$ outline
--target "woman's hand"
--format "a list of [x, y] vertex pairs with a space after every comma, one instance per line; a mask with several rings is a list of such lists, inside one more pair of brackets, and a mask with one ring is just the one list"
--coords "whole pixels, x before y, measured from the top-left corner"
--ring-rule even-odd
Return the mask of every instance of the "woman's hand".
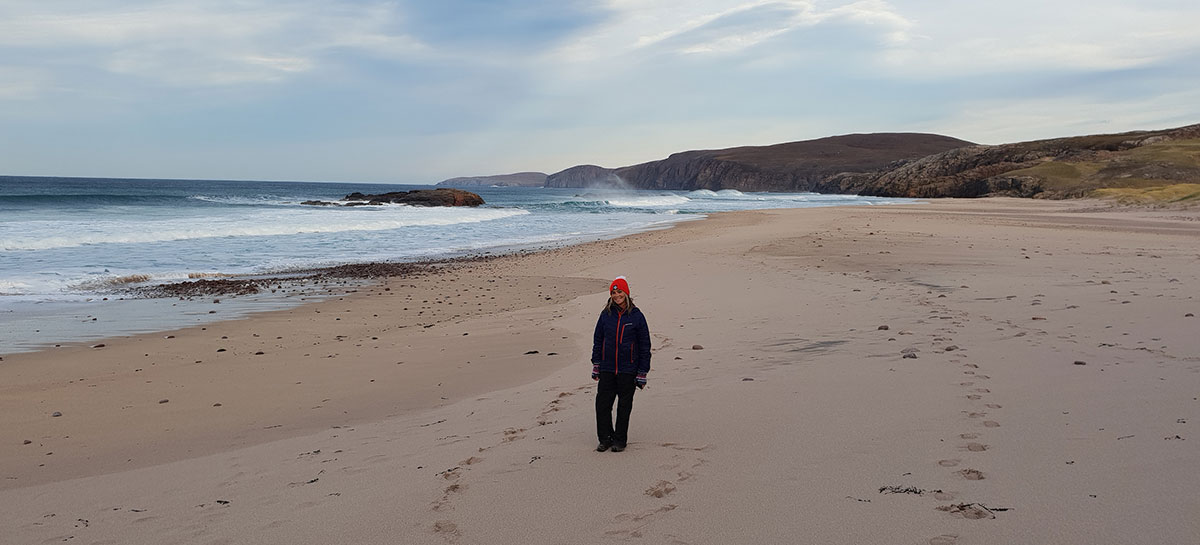
[[636, 385], [638, 389], [644, 389], [647, 382], [646, 373], [638, 373], [635, 379]]
[[593, 364], [593, 367], [591, 376], [592, 380], [597, 381], [598, 381], [599, 377], [599, 365], [597, 364]]

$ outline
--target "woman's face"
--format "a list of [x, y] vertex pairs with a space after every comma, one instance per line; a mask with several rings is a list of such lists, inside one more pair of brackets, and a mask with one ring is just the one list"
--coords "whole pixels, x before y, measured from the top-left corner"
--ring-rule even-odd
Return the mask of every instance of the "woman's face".
[[623, 308], [625, 307], [626, 303], [627, 296], [624, 292], [617, 288], [613, 288], [610, 295], [611, 298], [614, 303]]

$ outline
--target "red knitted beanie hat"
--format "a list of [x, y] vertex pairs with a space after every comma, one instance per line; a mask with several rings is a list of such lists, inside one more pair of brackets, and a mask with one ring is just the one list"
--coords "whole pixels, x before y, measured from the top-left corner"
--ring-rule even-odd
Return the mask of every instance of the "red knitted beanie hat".
[[627, 295], [631, 295], [629, 289], [628, 284], [624, 276], [619, 276], [613, 280], [609, 287], [610, 295], [614, 288], [618, 289], [623, 292]]

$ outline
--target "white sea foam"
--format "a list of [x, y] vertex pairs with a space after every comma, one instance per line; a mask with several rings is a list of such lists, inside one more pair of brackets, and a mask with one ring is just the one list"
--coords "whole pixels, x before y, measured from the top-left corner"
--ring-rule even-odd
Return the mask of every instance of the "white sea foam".
[[134, 221], [111, 220], [82, 222], [62, 221], [45, 221], [36, 229], [27, 229], [20, 233], [0, 231], [0, 248], [6, 251], [66, 248], [97, 244], [126, 243], [146, 243], [224, 237], [247, 237], [364, 231], [378, 231], [419, 226], [445, 226], [468, 223], [476, 223], [529, 214], [525, 209], [502, 209], [425, 208], [395, 206], [371, 210], [347, 209], [327, 209], [296, 211], [261, 212], [239, 217], [230, 217], [217, 221], [205, 218]]
[[607, 199], [607, 203], [611, 206], [620, 207], [632, 207], [637, 208], [667, 206], [678, 206], [690, 202], [688, 197], [680, 195], [666, 195], [636, 196], [632, 196], [612, 197]]
[[33, 286], [30, 283], [18, 280], [13, 280], [0, 280], [0, 296], [7, 296], [20, 295], [30, 293]]
[[257, 197], [243, 196], [238, 197], [222, 196], [198, 195], [192, 195], [187, 198], [194, 200], [219, 204], [248, 205], [255, 205], [259, 206], [276, 204], [281, 205], [289, 203], [272, 196], [261, 196]]

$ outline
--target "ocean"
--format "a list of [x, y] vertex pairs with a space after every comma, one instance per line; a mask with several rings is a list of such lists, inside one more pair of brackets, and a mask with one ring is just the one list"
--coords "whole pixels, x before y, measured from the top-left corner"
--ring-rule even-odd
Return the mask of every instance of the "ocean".
[[0, 176], [0, 355], [64, 343], [180, 327], [296, 304], [299, 298], [265, 295], [237, 297], [215, 313], [181, 301], [133, 299], [120, 290], [133, 286], [180, 281], [200, 277], [279, 274], [290, 270], [352, 263], [419, 261], [572, 244], [665, 227], [715, 212], [750, 209], [893, 204], [911, 200], [807, 193], [745, 193], [737, 191], [625, 191], [586, 189], [491, 187], [470, 188], [488, 203], [479, 207], [415, 207], [400, 205], [337, 207], [301, 205], [304, 200], [338, 201], [351, 192], [381, 193], [434, 187], [430, 186], [348, 183], [70, 178]]

